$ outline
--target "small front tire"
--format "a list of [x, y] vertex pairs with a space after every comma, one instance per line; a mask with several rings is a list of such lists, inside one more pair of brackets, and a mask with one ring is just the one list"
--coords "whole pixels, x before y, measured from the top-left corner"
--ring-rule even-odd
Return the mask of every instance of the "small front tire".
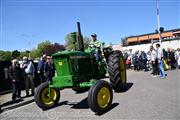
[[106, 81], [100, 80], [95, 84], [95, 85], [90, 88], [88, 95], [88, 104], [91, 110], [98, 114], [104, 113], [105, 112], [109, 109], [111, 104], [112, 104], [113, 97], [113, 93], [111, 85]]
[[[60, 97], [60, 91], [57, 89], [53, 88], [49, 88], [48, 84], [49, 86], [48, 82], [46, 82], [41, 84], [40, 84], [36, 90], [34, 98], [35, 98], [35, 102], [40, 108], [44, 109], [48, 109], [53, 107], [57, 105], [59, 101]], [[49, 93], [50, 90], [50, 95]]]

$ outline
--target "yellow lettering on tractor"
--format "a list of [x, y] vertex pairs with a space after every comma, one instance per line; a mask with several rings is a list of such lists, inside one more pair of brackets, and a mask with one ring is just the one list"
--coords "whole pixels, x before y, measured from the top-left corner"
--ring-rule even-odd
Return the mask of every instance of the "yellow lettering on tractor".
[[62, 66], [63, 64], [63, 62], [59, 62], [59, 65]]

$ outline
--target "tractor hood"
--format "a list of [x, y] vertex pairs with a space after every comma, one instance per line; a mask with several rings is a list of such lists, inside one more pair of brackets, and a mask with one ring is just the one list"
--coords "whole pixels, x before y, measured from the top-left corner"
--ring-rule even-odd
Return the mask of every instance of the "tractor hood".
[[52, 55], [52, 57], [57, 57], [64, 56], [68, 57], [69, 56], [82, 56], [86, 55], [86, 53], [81, 51], [60, 51], [62, 52], [58, 52]]
[[87, 56], [88, 54], [88, 56], [92, 54], [90, 53], [92, 53], [96, 50], [94, 49], [87, 49], [83, 52], [84, 51], [67, 51], [69, 50], [58, 52], [52, 55], [53, 58], [58, 57], [63, 57], [61, 56], [66, 57], [79, 56]]

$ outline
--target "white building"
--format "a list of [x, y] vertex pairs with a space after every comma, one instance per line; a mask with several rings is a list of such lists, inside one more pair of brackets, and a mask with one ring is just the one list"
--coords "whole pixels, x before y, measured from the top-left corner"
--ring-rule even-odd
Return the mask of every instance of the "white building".
[[[127, 45], [123, 45], [123, 50], [128, 50], [132, 49], [132, 52], [134, 52], [138, 50], [143, 51], [147, 51], [145, 52], [149, 51], [150, 46], [156, 44], [158, 41], [159, 43], [159, 34], [157, 33], [148, 33], [150, 34], [145, 34], [141, 35], [128, 37], [126, 40]], [[161, 34], [162, 40], [162, 45], [161, 43], [162, 48], [168, 49], [166, 48], [172, 48], [176, 50], [178, 48], [180, 48], [180, 29], [174, 29], [172, 30], [165, 31]]]

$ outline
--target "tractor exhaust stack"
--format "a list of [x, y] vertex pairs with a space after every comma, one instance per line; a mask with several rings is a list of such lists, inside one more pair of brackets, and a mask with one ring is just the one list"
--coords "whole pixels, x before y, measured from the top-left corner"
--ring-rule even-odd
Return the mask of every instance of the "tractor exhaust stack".
[[77, 38], [78, 42], [77, 40], [78, 44], [78, 50], [80, 51], [84, 51], [84, 46], [83, 37], [81, 33], [80, 22], [77, 22], [77, 26], [78, 30], [77, 34]]

